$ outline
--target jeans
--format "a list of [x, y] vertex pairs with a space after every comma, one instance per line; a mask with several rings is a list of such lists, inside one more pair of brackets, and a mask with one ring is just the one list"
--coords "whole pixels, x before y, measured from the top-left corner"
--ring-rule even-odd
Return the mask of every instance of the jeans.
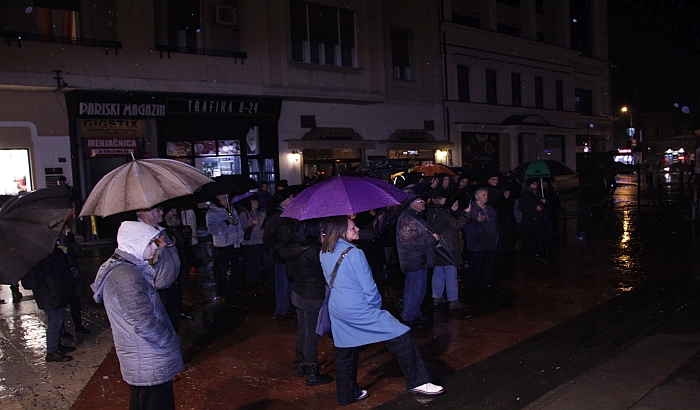
[[299, 327], [296, 343], [296, 351], [301, 351], [304, 355], [304, 363], [318, 364], [318, 341], [320, 337], [316, 333], [316, 328], [319, 312], [325, 300], [306, 299], [292, 291], [291, 299], [293, 304], [296, 308]]
[[457, 267], [452, 265], [446, 265], [444, 266], [435, 266], [433, 271], [432, 282], [432, 294], [433, 298], [441, 298], [445, 289], [447, 298], [448, 301], [454, 301], [458, 300], [458, 290], [457, 271]]
[[51, 310], [46, 310], [45, 312], [48, 318], [46, 331], [47, 349], [47, 354], [52, 354], [58, 351], [60, 344], [60, 335], [65, 317], [65, 307]]
[[283, 315], [291, 313], [293, 308], [291, 301], [291, 284], [286, 274], [286, 264], [275, 264], [275, 294], [276, 304], [275, 315]]
[[425, 296], [427, 288], [427, 268], [424, 268], [418, 271], [405, 273], [406, 276], [405, 281], [403, 295], [403, 308], [401, 314], [402, 319], [406, 321], [412, 321], [416, 319], [416, 317], [421, 316], [420, 307]]

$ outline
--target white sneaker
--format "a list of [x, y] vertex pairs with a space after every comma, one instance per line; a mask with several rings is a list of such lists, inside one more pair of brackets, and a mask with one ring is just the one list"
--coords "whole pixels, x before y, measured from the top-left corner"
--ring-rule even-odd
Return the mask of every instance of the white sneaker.
[[439, 395], [444, 393], [444, 390], [442, 386], [436, 385], [429, 382], [429, 383], [424, 384], [417, 387], [409, 390], [409, 392], [417, 394], [430, 395]]
[[356, 398], [356, 402], [357, 401], [363, 400], [369, 397], [369, 392], [366, 390], [361, 390], [361, 394]]

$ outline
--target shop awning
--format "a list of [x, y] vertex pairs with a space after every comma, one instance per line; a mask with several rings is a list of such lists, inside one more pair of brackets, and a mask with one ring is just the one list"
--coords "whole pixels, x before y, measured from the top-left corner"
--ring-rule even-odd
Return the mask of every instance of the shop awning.
[[425, 130], [401, 129], [393, 133], [388, 139], [377, 141], [381, 144], [385, 145], [387, 149], [392, 150], [449, 150], [454, 148], [454, 143], [449, 141], [444, 141], [436, 140], [432, 134]]
[[376, 141], [367, 140], [357, 141], [316, 140], [286, 139], [285, 142], [287, 142], [289, 149], [374, 149]]
[[286, 140], [290, 149], [372, 149], [375, 145], [375, 141], [367, 141], [363, 139], [361, 135], [356, 132], [351, 128], [314, 127], [300, 139], [292, 139]]

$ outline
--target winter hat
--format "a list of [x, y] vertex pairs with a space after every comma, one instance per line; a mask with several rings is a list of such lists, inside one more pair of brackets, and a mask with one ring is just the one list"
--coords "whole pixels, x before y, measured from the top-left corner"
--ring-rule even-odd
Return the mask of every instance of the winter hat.
[[143, 258], [144, 251], [151, 241], [153, 241], [161, 232], [143, 222], [131, 221], [125, 221], [120, 225], [117, 236], [118, 249], [142, 260]]

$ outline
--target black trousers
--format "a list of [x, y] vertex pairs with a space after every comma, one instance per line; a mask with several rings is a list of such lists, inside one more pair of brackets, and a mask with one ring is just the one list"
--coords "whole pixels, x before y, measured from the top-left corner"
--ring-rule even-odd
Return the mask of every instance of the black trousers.
[[130, 385], [130, 393], [129, 410], [174, 410], [175, 408], [173, 385], [172, 380], [162, 384], [153, 386], [136, 386]]
[[[406, 388], [411, 389], [430, 382], [430, 377], [420, 352], [411, 334], [409, 330], [402, 335], [384, 342], [386, 348], [396, 356], [400, 369], [405, 378]], [[360, 394], [361, 390], [357, 382], [357, 368], [359, 347], [343, 348], [336, 347], [335, 359], [336, 373], [336, 385], [339, 405], [348, 405], [355, 401]]]
[[[227, 297], [232, 294], [234, 290], [238, 289], [242, 284], [242, 250], [231, 245], [226, 247], [215, 247], [213, 254], [213, 267], [217, 289], [217, 296]], [[231, 285], [229, 288], [227, 277], [227, 272], [230, 266], [231, 272]]]

